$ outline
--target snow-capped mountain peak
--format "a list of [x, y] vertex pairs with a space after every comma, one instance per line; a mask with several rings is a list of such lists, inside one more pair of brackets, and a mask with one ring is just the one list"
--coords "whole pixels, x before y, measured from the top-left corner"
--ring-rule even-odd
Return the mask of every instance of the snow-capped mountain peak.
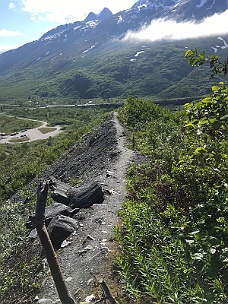
[[84, 21], [85, 22], [91, 21], [93, 20], [97, 20], [101, 21], [112, 16], [113, 15], [111, 11], [107, 8], [106, 7], [98, 14], [96, 14], [92, 12], [90, 12]]

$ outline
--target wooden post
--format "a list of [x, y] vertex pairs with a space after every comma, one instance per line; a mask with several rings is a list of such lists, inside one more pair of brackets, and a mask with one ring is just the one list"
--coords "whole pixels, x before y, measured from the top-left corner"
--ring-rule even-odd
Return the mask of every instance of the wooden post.
[[113, 296], [110, 291], [107, 285], [104, 280], [100, 280], [99, 282], [102, 288], [104, 293], [111, 304], [118, 304], [118, 303]]
[[38, 187], [37, 196], [36, 212], [35, 217], [31, 217], [31, 221], [32, 221], [36, 229], [48, 262], [51, 272], [53, 278], [62, 304], [76, 304], [72, 297], [67, 289], [62, 273], [58, 259], [47, 231], [45, 224], [45, 209], [47, 197], [48, 189], [48, 182], [41, 182]]

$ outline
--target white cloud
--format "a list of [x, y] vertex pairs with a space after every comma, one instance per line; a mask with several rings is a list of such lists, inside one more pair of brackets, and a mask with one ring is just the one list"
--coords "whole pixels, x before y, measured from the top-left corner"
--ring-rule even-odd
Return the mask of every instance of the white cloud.
[[9, 50], [15, 49], [21, 46], [19, 45], [21, 44], [10, 45], [12, 44], [8, 45], [10, 44], [0, 44], [0, 54]]
[[12, 31], [4, 29], [0, 29], [0, 37], [12, 37], [19, 36], [23, 36], [23, 34], [17, 31]]
[[147, 27], [143, 27], [140, 31], [136, 32], [128, 32], [124, 39], [125, 40], [136, 40], [147, 41], [170, 40], [180, 40], [190, 38], [194, 38], [210, 36], [220, 34], [228, 34], [228, 10], [221, 14], [216, 14], [210, 17], [206, 18], [203, 22], [199, 23], [187, 22], [178, 23], [173, 20], [169, 20], [159, 19], [155, 20]]
[[83, 0], [83, 2], [78, 0], [38, 0], [22, 0], [23, 7], [23, 11], [31, 14], [32, 20], [37, 20], [41, 16], [48, 21], [53, 21], [62, 23], [67, 22], [71, 22], [83, 20], [87, 16], [89, 12], [99, 13], [104, 7], [108, 7], [113, 13], [126, 9], [130, 8], [136, 1], [136, 0], [100, 0]]
[[14, 9], [15, 8], [15, 4], [12, 2], [11, 2], [8, 7], [10, 9]]

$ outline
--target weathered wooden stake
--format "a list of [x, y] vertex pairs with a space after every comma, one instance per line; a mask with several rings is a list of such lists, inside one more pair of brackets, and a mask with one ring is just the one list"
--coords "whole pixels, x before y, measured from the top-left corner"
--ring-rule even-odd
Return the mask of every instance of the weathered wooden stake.
[[99, 282], [102, 288], [104, 293], [111, 304], [118, 304], [118, 303], [113, 296], [110, 291], [107, 285], [104, 280], [100, 280]]
[[48, 182], [41, 182], [38, 187], [37, 196], [36, 212], [35, 217], [31, 217], [31, 221], [32, 221], [36, 229], [48, 262], [51, 272], [53, 278], [62, 304], [76, 304], [72, 297], [67, 289], [62, 273], [59, 262], [48, 233], [45, 224], [45, 209], [47, 197], [48, 189]]

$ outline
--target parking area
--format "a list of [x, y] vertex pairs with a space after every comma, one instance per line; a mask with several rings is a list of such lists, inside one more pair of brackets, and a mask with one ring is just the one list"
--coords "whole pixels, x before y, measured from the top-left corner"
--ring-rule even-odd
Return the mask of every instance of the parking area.
[[22, 131], [12, 133], [7, 135], [4, 133], [0, 133], [0, 144], [4, 144], [9, 143], [13, 144], [14, 143], [21, 143], [34, 141], [44, 139], [58, 135], [62, 131], [60, 127], [61, 126], [55, 126], [52, 131], [50, 128], [50, 132], [45, 133], [45, 134], [40, 131], [39, 129], [48, 127], [47, 126], [47, 122], [42, 122], [42, 124], [40, 127], [32, 129], [24, 130], [20, 130]]

